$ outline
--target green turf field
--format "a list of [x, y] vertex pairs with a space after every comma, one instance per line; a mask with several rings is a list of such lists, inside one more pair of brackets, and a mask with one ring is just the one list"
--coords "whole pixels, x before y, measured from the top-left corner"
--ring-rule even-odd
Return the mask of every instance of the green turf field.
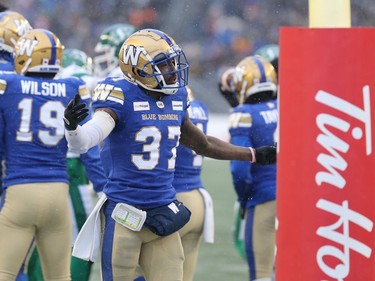
[[[210, 193], [213, 199], [215, 216], [215, 244], [208, 244], [202, 243], [195, 277], [193, 281], [243, 281], [248, 280], [247, 273], [247, 266], [235, 249], [232, 242], [232, 235], [231, 231], [233, 214], [232, 212], [235, 195], [231, 182], [231, 178], [228, 161], [222, 161], [206, 159], [204, 165], [202, 176], [206, 188]], [[95, 264], [93, 273], [89, 281], [100, 281], [99, 270], [99, 264]]]

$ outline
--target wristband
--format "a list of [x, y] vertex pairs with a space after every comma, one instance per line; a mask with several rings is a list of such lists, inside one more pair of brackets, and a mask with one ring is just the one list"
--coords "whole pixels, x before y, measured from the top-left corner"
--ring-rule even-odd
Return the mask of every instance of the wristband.
[[248, 148], [250, 149], [252, 156], [252, 160], [249, 162], [254, 163], [256, 162], [255, 149], [254, 149], [251, 147]]

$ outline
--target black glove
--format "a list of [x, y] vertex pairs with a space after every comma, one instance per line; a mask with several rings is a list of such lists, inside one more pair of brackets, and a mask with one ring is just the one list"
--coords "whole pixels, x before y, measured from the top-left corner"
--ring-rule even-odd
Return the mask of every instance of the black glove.
[[259, 164], [264, 165], [276, 163], [276, 146], [261, 146], [263, 147], [256, 148], [255, 151], [256, 164]]
[[75, 130], [80, 122], [84, 120], [88, 115], [88, 111], [89, 111], [84, 103], [80, 104], [80, 97], [78, 93], [69, 103], [67, 107], [64, 112], [64, 120], [65, 126], [67, 130]]

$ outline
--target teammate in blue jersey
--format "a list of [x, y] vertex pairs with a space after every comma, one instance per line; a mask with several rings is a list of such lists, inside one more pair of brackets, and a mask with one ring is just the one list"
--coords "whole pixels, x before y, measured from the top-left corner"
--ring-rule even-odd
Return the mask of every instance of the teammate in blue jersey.
[[[234, 186], [241, 206], [245, 213], [245, 246], [249, 270], [249, 281], [270, 281], [273, 273], [275, 244], [276, 184], [276, 164], [259, 165], [241, 161], [231, 161], [231, 170]], [[238, 63], [233, 74], [233, 85], [239, 105], [234, 108], [230, 115], [230, 126], [229, 130], [232, 144], [248, 147], [260, 147], [274, 144], [276, 140], [276, 133], [278, 117], [277, 101], [273, 99], [277, 89], [277, 79], [274, 67], [266, 60], [260, 56], [251, 56], [245, 58]]]
[[[67, 162], [69, 178], [69, 184], [70, 206], [73, 224], [73, 228], [72, 237], [74, 242], [79, 231], [82, 227], [89, 214], [93, 208], [93, 204], [90, 189], [94, 188], [94, 191], [100, 194], [107, 180], [103, 170], [100, 158], [99, 146], [95, 146], [86, 153], [81, 155], [68, 152], [67, 157]], [[55, 79], [60, 79], [70, 77], [77, 77], [85, 81], [87, 87], [89, 88], [87, 82], [91, 82], [92, 75], [91, 68], [91, 59], [83, 51], [76, 49], [64, 49], [63, 54], [62, 67], [55, 77]], [[85, 261], [72, 257], [71, 264], [71, 278], [75, 281], [88, 281], [90, 276], [92, 264], [91, 262]], [[40, 264], [40, 259], [36, 248], [30, 257], [27, 270], [29, 281], [42, 281], [44, 280]]]
[[66, 161], [67, 145], [64, 135], [64, 126], [63, 117], [65, 108], [71, 98], [77, 95], [82, 102], [90, 100], [90, 95], [82, 80], [75, 78], [70, 78], [57, 80], [53, 78], [60, 68], [63, 52], [63, 46], [57, 37], [49, 31], [35, 28], [19, 38], [15, 50], [15, 67], [16, 73], [2, 74], [0, 81], [0, 114], [4, 121], [5, 127], [1, 127], [0, 133], [5, 142], [5, 174], [3, 180], [4, 191], [0, 205], [0, 280], [15, 280], [34, 238], [41, 260], [45, 280], [70, 280], [70, 268], [72, 237], [72, 225], [69, 207], [69, 196], [68, 177]]
[[[18, 13], [13, 11], [2, 11], [0, 14], [0, 73], [14, 72], [14, 63], [13, 58], [14, 50], [16, 43], [18, 39], [32, 28], [28, 21], [25, 17]], [[3, 149], [4, 147], [3, 140], [0, 139], [0, 197], [2, 193], [1, 185], [3, 170], [2, 165], [4, 158], [4, 153]], [[4, 127], [3, 121], [0, 115], [0, 127]]]
[[[189, 120], [187, 92], [188, 64], [183, 51], [170, 36], [161, 31], [152, 29], [145, 29], [132, 34], [122, 45], [119, 55], [120, 66], [124, 74], [122, 78], [107, 78], [99, 83], [94, 91], [93, 104], [95, 111], [93, 118], [82, 126], [77, 125], [84, 112], [78, 98], [73, 99], [65, 111], [64, 118], [67, 130], [65, 134], [70, 149], [81, 154], [94, 145], [103, 142], [101, 156], [105, 170], [109, 180], [103, 190], [106, 197], [100, 200], [86, 223], [90, 221], [91, 215], [94, 219], [94, 230], [100, 222], [102, 230], [101, 261], [102, 280], [129, 281], [134, 280], [138, 263], [147, 281], [174, 281], [183, 279], [183, 271], [184, 253], [178, 231], [190, 220], [190, 211], [176, 198], [176, 191], [172, 184], [174, 176], [176, 156], [176, 149], [179, 143], [192, 149], [198, 154], [218, 159], [251, 161], [264, 164], [276, 162], [276, 150], [274, 146], [268, 146], [255, 149], [232, 145], [211, 136], [207, 136]], [[73, 249], [73, 255], [84, 258], [89, 243], [95, 250], [98, 240], [91, 229], [83, 226]], [[80, 241], [80, 237], [87, 237], [91, 234], [93, 239]], [[102, 220], [96, 221], [97, 216]]]
[[[213, 205], [212, 200], [209, 194], [204, 188], [201, 175], [203, 160], [203, 156], [197, 154], [192, 150], [183, 145], [177, 146], [177, 155], [175, 169], [174, 179], [172, 184], [177, 192], [177, 199], [184, 203], [192, 212], [190, 220], [179, 232], [184, 252], [185, 259], [183, 267], [183, 281], [192, 281], [194, 276], [201, 241], [203, 232], [205, 233], [203, 240], [208, 243], [213, 243], [214, 237]], [[189, 86], [187, 86], [189, 101], [190, 105], [187, 109], [190, 121], [205, 134], [207, 134], [208, 114], [208, 108], [200, 101], [195, 98]]]

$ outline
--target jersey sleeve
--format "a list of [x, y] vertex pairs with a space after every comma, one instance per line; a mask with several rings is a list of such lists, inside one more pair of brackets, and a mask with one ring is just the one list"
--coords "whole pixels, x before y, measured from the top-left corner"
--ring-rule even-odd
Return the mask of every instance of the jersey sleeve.
[[92, 106], [94, 111], [99, 108], [110, 108], [117, 116], [119, 118], [121, 117], [125, 100], [125, 97], [122, 89], [111, 84], [106, 82], [108, 80], [104, 80], [106, 81], [99, 82], [95, 88], [93, 94], [93, 102]]
[[253, 118], [250, 112], [243, 111], [239, 110], [235, 110], [231, 112], [229, 119], [229, 130], [231, 137], [236, 136], [249, 136], [249, 132], [251, 129], [253, 122]]

